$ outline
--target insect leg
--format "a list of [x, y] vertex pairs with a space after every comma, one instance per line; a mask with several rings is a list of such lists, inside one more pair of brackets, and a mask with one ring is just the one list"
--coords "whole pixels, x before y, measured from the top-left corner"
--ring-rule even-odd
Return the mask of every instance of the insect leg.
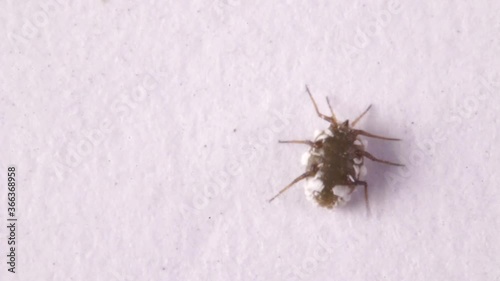
[[402, 139], [392, 138], [391, 138], [375, 135], [362, 130], [353, 130], [353, 132], [357, 135], [361, 135], [373, 138], [375, 138], [384, 140], [399, 141]]
[[303, 174], [292, 181], [290, 184], [283, 188], [280, 192], [270, 199], [269, 198], [269, 202], [271, 202], [276, 198], [283, 193], [292, 186], [296, 183], [308, 177], [312, 176], [316, 174], [317, 170], [316, 169], [314, 170], [308, 171]]
[[361, 151], [360, 154], [365, 157], [366, 157], [371, 160], [377, 162], [383, 163], [388, 165], [399, 166], [405, 166], [405, 165], [388, 161], [379, 159], [375, 157], [369, 153], [365, 151]]
[[316, 112], [319, 117], [337, 126], [338, 123], [337, 122], [336, 118], [333, 113], [333, 109], [332, 112], [332, 116], [330, 117], [323, 114], [319, 112], [319, 110], [315, 101], [307, 85], [306, 86], [306, 90], [309, 95], [311, 99]]
[[364, 115], [369, 111], [372, 106], [373, 105], [369, 105], [367, 109], [352, 122], [351, 127], [354, 127], [357, 123], [358, 122], [359, 122]]
[[310, 146], [314, 146], [314, 142], [307, 140], [291, 140], [283, 141], [279, 140], [278, 143], [288, 143], [301, 144], [305, 144]]
[[367, 182], [363, 181], [356, 180], [355, 183], [357, 185], [363, 185], [364, 187], [365, 200], [367, 211], [368, 209], [368, 213], [370, 212], [369, 201], [368, 189], [368, 185]]
[[332, 117], [331, 117], [334, 121], [335, 119], [335, 125], [336, 123], [336, 118], [331, 105], [330, 102], [329, 98], [327, 97], [326, 96], [326, 100], [330, 110], [331, 114]]

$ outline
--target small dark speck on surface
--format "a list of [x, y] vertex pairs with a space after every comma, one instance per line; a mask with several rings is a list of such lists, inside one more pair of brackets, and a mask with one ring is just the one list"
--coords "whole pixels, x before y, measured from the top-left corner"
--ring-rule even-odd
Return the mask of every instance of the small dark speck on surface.
[[237, 131], [236, 127], [234, 130], [233, 128], [233, 132], [236, 132]]

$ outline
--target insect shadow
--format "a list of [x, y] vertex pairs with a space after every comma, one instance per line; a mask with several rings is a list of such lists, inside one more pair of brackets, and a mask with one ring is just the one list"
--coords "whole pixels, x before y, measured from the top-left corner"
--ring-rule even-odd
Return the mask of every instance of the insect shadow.
[[309, 151], [303, 155], [303, 163], [306, 167], [306, 171], [281, 190], [268, 201], [271, 202], [299, 181], [306, 180], [305, 190], [307, 198], [322, 207], [331, 209], [336, 206], [343, 205], [350, 200], [351, 195], [357, 186], [363, 186], [367, 210], [369, 210], [368, 182], [359, 179], [367, 173], [364, 164], [365, 158], [378, 163], [395, 166], [405, 166], [398, 163], [380, 159], [368, 152], [361, 141], [361, 136], [388, 141], [397, 141], [401, 139], [380, 136], [355, 128], [356, 124], [363, 118], [370, 109], [371, 105], [350, 123], [348, 119], [339, 123], [334, 113], [328, 98], [326, 100], [330, 110], [331, 116], [326, 115], [321, 113], [307, 85], [306, 90], [311, 100], [317, 115], [330, 124], [328, 128], [318, 133], [313, 140], [293, 140], [279, 141], [279, 143], [300, 144], [309, 146]]

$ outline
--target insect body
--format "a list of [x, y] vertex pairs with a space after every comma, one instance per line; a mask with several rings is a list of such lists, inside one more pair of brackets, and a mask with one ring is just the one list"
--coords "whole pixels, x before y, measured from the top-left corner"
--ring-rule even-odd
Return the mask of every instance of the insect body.
[[307, 197], [315, 202], [320, 206], [328, 208], [345, 204], [350, 198], [351, 194], [357, 186], [362, 185], [365, 191], [365, 199], [368, 205], [368, 183], [359, 179], [367, 172], [364, 166], [364, 159], [365, 157], [373, 161], [396, 166], [403, 166], [403, 165], [379, 159], [367, 152], [358, 136], [365, 136], [378, 139], [395, 141], [400, 139], [377, 136], [362, 130], [354, 129], [354, 127], [357, 123], [368, 111], [371, 107], [371, 105], [358, 117], [350, 125], [349, 120], [339, 123], [336, 118], [327, 97], [327, 102], [330, 108], [331, 116], [327, 116], [319, 112], [317, 105], [306, 85], [306, 90], [310, 97], [314, 106], [315, 110], [319, 117], [329, 122], [330, 126], [325, 130], [317, 133], [314, 140], [302, 140], [278, 141], [281, 143], [291, 143], [304, 144], [310, 147], [309, 151], [303, 155], [303, 164], [306, 165], [306, 172], [299, 176], [272, 198], [269, 200], [270, 202], [280, 195], [296, 183], [302, 180], [306, 179], [305, 192]]

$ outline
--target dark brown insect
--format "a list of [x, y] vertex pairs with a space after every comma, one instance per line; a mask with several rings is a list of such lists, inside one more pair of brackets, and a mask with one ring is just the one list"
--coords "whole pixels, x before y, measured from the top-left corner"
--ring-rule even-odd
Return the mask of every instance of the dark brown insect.
[[330, 126], [325, 130], [318, 133], [313, 141], [309, 140], [302, 140], [280, 141], [278, 143], [287, 143], [304, 144], [310, 147], [309, 151], [303, 157], [303, 162], [306, 166], [306, 172], [298, 177], [280, 191], [280, 192], [268, 201], [270, 202], [283, 193], [296, 183], [304, 179], [307, 181], [305, 188], [306, 196], [314, 201], [320, 206], [328, 208], [345, 204], [350, 198], [351, 193], [355, 190], [356, 186], [364, 186], [366, 204], [368, 208], [368, 182], [360, 180], [366, 171], [364, 164], [365, 157], [373, 161], [396, 166], [403, 166], [405, 165], [379, 159], [366, 151], [363, 144], [358, 136], [364, 136], [384, 140], [397, 141], [401, 139], [390, 138], [376, 135], [357, 129], [353, 128], [370, 109], [371, 105], [349, 125], [349, 120], [339, 123], [334, 114], [328, 98], [326, 100], [331, 112], [331, 116], [327, 116], [319, 112], [317, 105], [312, 95], [306, 85], [306, 90], [310, 97], [316, 112], [319, 117], [329, 122]]

